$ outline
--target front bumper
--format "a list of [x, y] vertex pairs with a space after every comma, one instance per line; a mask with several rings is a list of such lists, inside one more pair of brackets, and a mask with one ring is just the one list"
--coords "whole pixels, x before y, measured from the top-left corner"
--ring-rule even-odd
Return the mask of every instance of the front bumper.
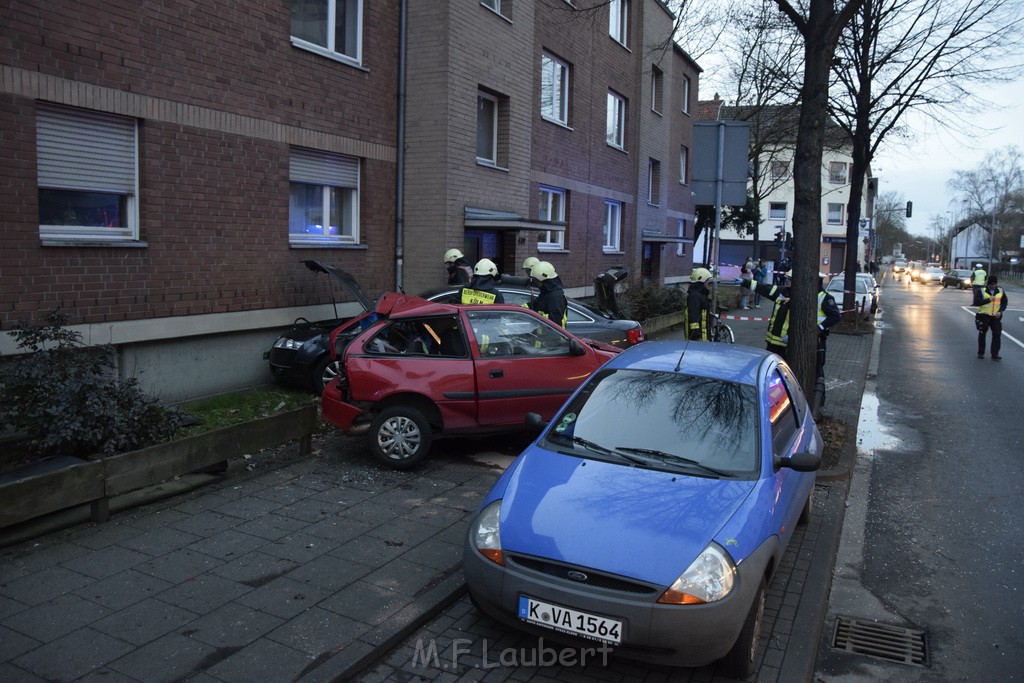
[[739, 565], [733, 592], [721, 601], [703, 605], [664, 605], [656, 602], [664, 590], [664, 586], [646, 585], [635, 581], [623, 580], [638, 587], [627, 590], [582, 584], [552, 576], [533, 568], [545, 563], [543, 559], [506, 553], [506, 566], [499, 565], [481, 555], [467, 541], [463, 565], [468, 588], [476, 604], [491, 617], [521, 631], [576, 648], [600, 648], [604, 643], [566, 634], [520, 620], [518, 616], [519, 597], [524, 595], [546, 602], [622, 621], [622, 644], [609, 646], [613, 655], [668, 666], [702, 666], [724, 657], [734, 644], [753, 603], [767, 561], [760, 551]]

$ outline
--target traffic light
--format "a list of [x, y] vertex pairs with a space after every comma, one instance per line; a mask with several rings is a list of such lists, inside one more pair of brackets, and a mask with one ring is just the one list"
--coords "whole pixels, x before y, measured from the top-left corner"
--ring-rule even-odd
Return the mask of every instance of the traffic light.
[[791, 233], [787, 232], [785, 235], [785, 246], [787, 250], [792, 250], [793, 246], [793, 239]]
[[912, 211], [913, 205], [912, 201], [907, 201], [906, 206], [906, 217], [908, 218], [912, 217]]

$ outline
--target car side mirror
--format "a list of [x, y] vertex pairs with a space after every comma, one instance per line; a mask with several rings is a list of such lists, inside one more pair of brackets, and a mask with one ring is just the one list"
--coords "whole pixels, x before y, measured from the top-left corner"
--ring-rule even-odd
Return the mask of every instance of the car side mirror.
[[577, 340], [577, 339], [573, 338], [569, 340], [569, 351], [571, 356], [581, 356], [586, 354], [586, 351], [583, 345]]
[[539, 431], [548, 425], [548, 421], [544, 420], [538, 413], [526, 413], [524, 421], [527, 427], [529, 427], [534, 430]]
[[818, 470], [820, 466], [821, 459], [818, 454], [807, 451], [799, 452], [788, 458], [778, 458], [777, 463], [778, 467], [787, 467], [798, 472], [812, 472]]

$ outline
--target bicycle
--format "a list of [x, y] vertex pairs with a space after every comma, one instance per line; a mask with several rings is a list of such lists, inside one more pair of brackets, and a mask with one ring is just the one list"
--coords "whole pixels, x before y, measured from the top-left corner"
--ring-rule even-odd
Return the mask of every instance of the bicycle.
[[720, 315], [711, 313], [710, 316], [710, 324], [709, 335], [711, 341], [716, 342], [735, 343], [734, 335], [730, 326], [721, 321]]

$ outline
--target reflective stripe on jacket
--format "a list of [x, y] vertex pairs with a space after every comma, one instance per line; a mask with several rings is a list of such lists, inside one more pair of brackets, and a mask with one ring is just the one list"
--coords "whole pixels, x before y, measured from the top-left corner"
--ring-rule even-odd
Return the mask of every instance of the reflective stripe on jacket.
[[988, 302], [983, 304], [978, 307], [979, 314], [994, 316], [998, 312], [1006, 308], [1002, 306], [1004, 296], [1002, 288], [997, 288], [994, 294], [986, 291], [982, 294], [989, 298]]
[[[788, 346], [789, 314], [790, 310], [789, 299], [783, 304], [776, 303], [773, 309], [765, 339], [767, 343], [779, 346]], [[819, 291], [817, 299], [817, 324], [821, 325], [828, 317], [823, 308], [823, 304], [830, 295], [824, 291]]]

